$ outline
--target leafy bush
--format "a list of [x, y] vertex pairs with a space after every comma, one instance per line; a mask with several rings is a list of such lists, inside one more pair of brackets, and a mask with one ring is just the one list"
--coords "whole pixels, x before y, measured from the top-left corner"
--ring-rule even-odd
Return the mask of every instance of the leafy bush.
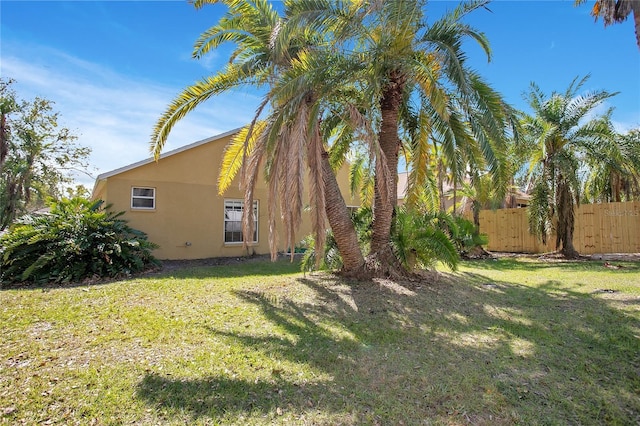
[[402, 207], [398, 212], [395, 223], [395, 230], [392, 234], [397, 254], [404, 264], [403, 250], [412, 249], [415, 261], [425, 267], [432, 266], [435, 262], [440, 261], [455, 270], [460, 256], [464, 257], [478, 249], [482, 251], [482, 245], [486, 245], [488, 241], [486, 234], [479, 234], [477, 229], [473, 222], [460, 216], [454, 216], [449, 213], [441, 212], [418, 213], [405, 211]]
[[457, 215], [454, 220], [457, 229], [456, 233], [452, 237], [454, 243], [459, 253], [464, 256], [476, 249], [488, 244], [488, 236], [485, 234], [480, 234], [473, 222]]
[[102, 208], [103, 200], [91, 201], [79, 197], [50, 204], [50, 213], [24, 216], [8, 232], [0, 237], [0, 277], [3, 287], [17, 282], [45, 283], [49, 282], [66, 283], [93, 277], [116, 277], [141, 271], [158, 262], [150, 253], [158, 246], [148, 241], [146, 234], [128, 226], [125, 220], [119, 218], [124, 212], [117, 213], [109, 212]]

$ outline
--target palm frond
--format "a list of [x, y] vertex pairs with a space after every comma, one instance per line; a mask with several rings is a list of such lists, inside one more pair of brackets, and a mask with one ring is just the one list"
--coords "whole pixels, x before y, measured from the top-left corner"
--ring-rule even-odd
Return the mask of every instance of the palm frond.
[[214, 76], [205, 78], [186, 88], [172, 101], [155, 125], [151, 137], [150, 148], [151, 152], [156, 160], [160, 157], [160, 154], [172, 129], [178, 122], [202, 103], [214, 96], [244, 84], [248, 84], [252, 78], [243, 68], [230, 64], [225, 70]]
[[[319, 128], [315, 125], [310, 126], [307, 145], [307, 162], [309, 170], [309, 184], [310, 204], [312, 207], [312, 228], [314, 232], [315, 248], [316, 246], [320, 253], [324, 251], [326, 240], [326, 226], [325, 207], [326, 203], [324, 189], [324, 177], [322, 163], [322, 157], [325, 153], [324, 147], [320, 135]], [[316, 268], [319, 268], [321, 260], [319, 256], [316, 259]]]
[[218, 194], [222, 196], [229, 187], [244, 163], [246, 157], [251, 155], [257, 140], [260, 137], [266, 126], [266, 122], [262, 121], [257, 124], [251, 135], [249, 125], [242, 128], [231, 140], [225, 148], [223, 155], [221, 166], [218, 179]]

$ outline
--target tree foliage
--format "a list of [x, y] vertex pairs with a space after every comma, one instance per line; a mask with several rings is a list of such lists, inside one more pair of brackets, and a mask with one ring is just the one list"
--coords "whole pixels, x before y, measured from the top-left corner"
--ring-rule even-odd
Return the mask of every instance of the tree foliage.
[[42, 284], [50, 282], [62, 283], [75, 282], [88, 278], [125, 276], [145, 269], [157, 262], [150, 252], [158, 246], [148, 241], [145, 233], [131, 228], [120, 217], [122, 213], [114, 213], [103, 209], [101, 200], [91, 201], [81, 198], [73, 198], [51, 203], [49, 213], [25, 215], [6, 233], [0, 237], [0, 278], [3, 286], [24, 282]]
[[28, 101], [18, 99], [11, 87], [12, 80], [0, 81], [1, 146], [0, 181], [0, 229], [4, 229], [20, 215], [43, 207], [48, 198], [59, 199], [64, 193], [65, 189], [72, 181], [72, 174], [77, 171], [86, 173], [90, 148], [80, 146], [75, 143], [76, 138], [69, 129], [58, 125], [59, 113], [53, 111], [53, 102], [40, 98]]

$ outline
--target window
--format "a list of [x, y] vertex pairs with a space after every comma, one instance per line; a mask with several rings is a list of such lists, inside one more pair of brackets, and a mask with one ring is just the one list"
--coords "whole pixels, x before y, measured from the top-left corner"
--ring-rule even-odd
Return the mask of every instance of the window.
[[[225, 200], [224, 205], [225, 212], [224, 221], [224, 243], [239, 243], [243, 241], [242, 228], [242, 217], [244, 206], [244, 200]], [[253, 242], [258, 242], [258, 204], [257, 200], [253, 200], [253, 211], [254, 227]]]
[[131, 205], [132, 209], [155, 209], [155, 188], [137, 187], [133, 187], [132, 190]]

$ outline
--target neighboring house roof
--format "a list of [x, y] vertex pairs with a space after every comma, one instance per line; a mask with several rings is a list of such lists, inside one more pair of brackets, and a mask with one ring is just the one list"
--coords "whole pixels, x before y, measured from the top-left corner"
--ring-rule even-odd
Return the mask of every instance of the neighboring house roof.
[[[160, 159], [168, 157], [185, 151], [232, 135], [239, 132], [242, 128], [238, 128], [201, 140], [195, 142], [161, 154]], [[99, 183], [111, 177], [151, 163], [155, 161], [152, 157], [111, 171], [100, 174], [96, 179], [93, 190], [94, 194]]]
[[[397, 196], [399, 200], [405, 199], [408, 186], [408, 172], [398, 172], [397, 189]], [[518, 199], [523, 201], [527, 201], [531, 199], [531, 195], [528, 194], [519, 190], [515, 190], [508, 194], [514, 196]], [[443, 187], [445, 193], [453, 190], [453, 185], [450, 183], [445, 181]]]

